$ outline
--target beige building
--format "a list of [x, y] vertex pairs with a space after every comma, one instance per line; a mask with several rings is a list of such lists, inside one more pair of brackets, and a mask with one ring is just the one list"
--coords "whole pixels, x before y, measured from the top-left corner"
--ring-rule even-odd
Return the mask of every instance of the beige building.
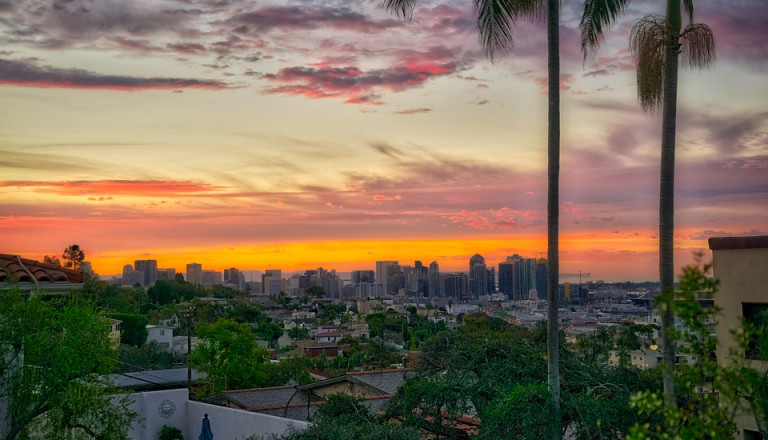
[[[722, 309], [717, 326], [717, 336], [720, 343], [717, 350], [718, 361], [722, 363], [730, 362], [729, 354], [731, 349], [738, 348], [730, 330], [740, 327], [742, 318], [750, 319], [768, 313], [768, 236], [753, 236], [751, 237], [718, 237], [709, 239], [709, 246], [713, 253], [714, 275], [720, 283], [718, 292], [715, 296], [715, 303]], [[760, 438], [757, 432], [755, 421], [751, 415], [744, 415], [737, 418], [740, 439], [751, 440]], [[768, 367], [768, 363], [754, 359], [748, 359], [749, 365], [763, 372]]]

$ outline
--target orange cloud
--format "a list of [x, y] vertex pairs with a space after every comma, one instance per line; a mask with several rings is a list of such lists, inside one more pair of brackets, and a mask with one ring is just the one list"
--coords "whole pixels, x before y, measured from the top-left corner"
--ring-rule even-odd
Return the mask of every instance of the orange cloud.
[[[56, 182], [34, 181], [10, 181], [0, 182], [0, 187], [31, 188], [38, 192], [53, 193], [58, 195], [71, 196], [93, 195], [97, 196], [106, 195], [126, 195], [142, 197], [165, 197], [215, 192], [226, 188], [199, 182], [188, 181], [128, 180], [96, 180], [94, 181], [60, 181]], [[97, 198], [92, 197], [88, 200], [107, 200], [112, 198]]]

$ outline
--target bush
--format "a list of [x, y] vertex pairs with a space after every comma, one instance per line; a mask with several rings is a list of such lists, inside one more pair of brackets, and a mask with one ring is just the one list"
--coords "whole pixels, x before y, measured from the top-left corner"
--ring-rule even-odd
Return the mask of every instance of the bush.
[[171, 426], [164, 425], [161, 430], [159, 435], [158, 440], [185, 440], [180, 429], [175, 427]]

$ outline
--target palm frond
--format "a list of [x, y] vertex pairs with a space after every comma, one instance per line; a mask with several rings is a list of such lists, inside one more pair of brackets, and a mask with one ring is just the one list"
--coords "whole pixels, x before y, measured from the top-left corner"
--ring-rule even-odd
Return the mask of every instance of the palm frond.
[[614, 24], [619, 16], [627, 6], [630, 0], [585, 0], [583, 13], [579, 27], [582, 39], [581, 45], [585, 60], [590, 51], [594, 51], [599, 45], [603, 37], [604, 29]]
[[685, 64], [692, 68], [703, 68], [708, 67], [715, 61], [715, 39], [714, 34], [710, 27], [704, 24], [696, 23], [686, 27], [682, 34], [682, 50], [681, 55]]
[[693, 0], [683, 0], [683, 6], [685, 10], [688, 14], [689, 23], [693, 23], [694, 17], [694, 7]]
[[416, 0], [384, 0], [384, 6], [389, 12], [393, 13], [399, 17], [410, 19], [416, 4]]
[[651, 112], [661, 107], [662, 102], [665, 59], [670, 39], [668, 28], [664, 17], [656, 15], [647, 15], [634, 23], [630, 33], [630, 48], [636, 64], [638, 99], [644, 111]]
[[526, 19], [534, 23], [545, 24], [548, 16], [548, 4], [546, 0], [507, 0], [509, 1], [513, 1], [516, 12], [516, 16], [519, 18]]
[[517, 15], [517, 9], [515, 4], [515, 0], [474, 0], [474, 5], [477, 16], [477, 22], [480, 41], [488, 57], [493, 60], [497, 53], [505, 54], [509, 52], [514, 46], [513, 32], [512, 31]]

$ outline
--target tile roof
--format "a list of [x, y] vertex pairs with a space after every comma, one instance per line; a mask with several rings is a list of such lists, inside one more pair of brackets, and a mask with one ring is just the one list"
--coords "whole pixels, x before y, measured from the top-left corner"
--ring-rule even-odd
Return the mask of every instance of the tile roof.
[[309, 397], [306, 392], [301, 392], [293, 386], [285, 386], [281, 387], [273, 387], [267, 388], [223, 391], [222, 394], [229, 400], [235, 403], [240, 407], [252, 410], [275, 408], [282, 408], [287, 405], [300, 404], [306, 404]]
[[398, 387], [403, 383], [406, 375], [411, 369], [394, 369], [390, 370], [365, 371], [359, 372], [349, 372], [346, 374], [370, 386], [383, 391], [390, 395], [394, 395]]
[[17, 255], [7, 254], [0, 254], [0, 267], [2, 270], [0, 273], [0, 282], [20, 282], [24, 283], [39, 282], [58, 282], [83, 283], [83, 271], [69, 269], [56, 265], [44, 263], [34, 260], [23, 258]]

